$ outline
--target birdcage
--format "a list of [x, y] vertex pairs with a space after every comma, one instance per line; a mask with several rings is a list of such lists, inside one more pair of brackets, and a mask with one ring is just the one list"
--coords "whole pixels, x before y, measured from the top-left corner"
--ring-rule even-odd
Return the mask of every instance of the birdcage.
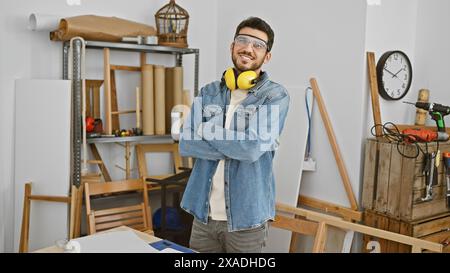
[[156, 12], [155, 16], [158, 39], [158, 45], [177, 47], [181, 48], [188, 47], [187, 39], [187, 35], [189, 19], [189, 15], [186, 10], [181, 7], [175, 3], [175, 0], [169, 0], [171, 1]]

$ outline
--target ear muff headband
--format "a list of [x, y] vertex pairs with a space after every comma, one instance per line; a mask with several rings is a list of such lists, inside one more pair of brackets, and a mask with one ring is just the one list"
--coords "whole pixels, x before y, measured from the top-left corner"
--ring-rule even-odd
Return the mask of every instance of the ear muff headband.
[[241, 73], [238, 75], [236, 70], [232, 68], [228, 68], [224, 73], [223, 77], [225, 81], [227, 87], [232, 91], [238, 88], [244, 90], [250, 89], [251, 88], [256, 85], [257, 79], [258, 78], [256, 72], [252, 71], [245, 71]]

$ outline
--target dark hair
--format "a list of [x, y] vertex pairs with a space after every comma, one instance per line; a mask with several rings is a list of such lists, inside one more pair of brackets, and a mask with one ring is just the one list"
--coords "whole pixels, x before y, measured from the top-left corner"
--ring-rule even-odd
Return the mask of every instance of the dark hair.
[[237, 36], [242, 28], [248, 27], [259, 30], [266, 33], [268, 37], [267, 45], [267, 49], [269, 52], [272, 48], [272, 47], [274, 40], [274, 33], [272, 29], [268, 23], [261, 19], [257, 17], [249, 17], [243, 21], [237, 26], [235, 34], [235, 38]]

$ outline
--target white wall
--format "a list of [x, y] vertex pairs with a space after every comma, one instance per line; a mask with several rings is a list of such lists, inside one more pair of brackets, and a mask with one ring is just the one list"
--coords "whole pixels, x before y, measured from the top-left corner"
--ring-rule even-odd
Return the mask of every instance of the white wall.
[[[442, 0], [419, 0], [417, 20], [417, 34], [415, 50], [415, 65], [416, 79], [414, 83], [415, 90], [426, 88], [430, 90], [430, 101], [446, 105], [450, 105], [450, 89], [448, 81], [450, 74], [450, 7], [450, 1]], [[445, 121], [448, 128], [450, 125], [450, 119], [448, 116]], [[435, 122], [428, 118], [429, 124], [435, 126]]]
[[[402, 101], [417, 101], [418, 88], [416, 88], [416, 82], [418, 74], [415, 55], [417, 13], [418, 7], [418, 0], [382, 0], [380, 6], [368, 6], [367, 11], [366, 40], [366, 51], [375, 52], [376, 62], [381, 57], [383, 53], [393, 50], [400, 50], [406, 53], [410, 59], [413, 67], [413, 76], [411, 88], [406, 96], [400, 101], [387, 101], [380, 97], [380, 104], [382, 123], [389, 121], [401, 124], [413, 124], [415, 116], [416, 109], [412, 106], [402, 103]], [[364, 92], [366, 98], [367, 116], [367, 128], [366, 133], [370, 134], [369, 130], [373, 125], [373, 119], [368, 80], [365, 76], [366, 88], [366, 92]]]
[[[14, 84], [14, 80], [18, 78], [36, 78], [57, 79], [61, 78], [62, 70], [62, 45], [58, 42], [51, 42], [48, 38], [48, 33], [27, 31], [28, 16], [32, 13], [46, 13], [67, 16], [86, 14], [93, 14], [107, 16], [114, 16], [154, 25], [154, 13], [169, 1], [161, 1], [135, 0], [131, 1], [81, 0], [82, 6], [68, 6], [64, 0], [16, 0], [16, 1], [0, 1], [0, 31], [2, 39], [0, 54], [1, 59], [0, 104], [1, 113], [0, 120], [2, 131], [0, 138], [0, 194], [1, 198], [0, 215], [2, 222], [6, 223], [5, 232], [0, 229], [0, 251], [12, 251], [13, 241], [12, 237], [13, 227], [13, 179], [12, 175], [13, 165]], [[215, 61], [216, 49], [217, 1], [205, 1], [185, 0], [178, 3], [190, 13], [188, 40], [190, 48], [200, 48], [200, 86], [212, 80], [216, 77], [215, 68]], [[102, 78], [102, 61], [100, 52], [89, 51], [88, 55], [87, 68], [88, 78]], [[193, 91], [193, 57], [185, 56], [184, 63], [186, 68], [185, 87]], [[111, 156], [113, 162], [123, 166], [123, 148], [111, 146], [113, 150], [101, 149], [100, 153], [104, 152], [106, 157]], [[112, 60], [122, 64], [137, 63], [139, 57], [123, 53], [113, 54]], [[118, 80], [119, 92], [128, 90], [120, 90], [121, 86], [131, 86], [138, 79], [131, 75]], [[148, 58], [150, 63], [155, 62], [169, 65], [173, 65], [173, 60], [157, 56]], [[123, 173], [115, 168], [113, 163], [110, 168], [113, 178], [123, 178]], [[35, 133], [39, 133], [39, 125], [37, 124]]]

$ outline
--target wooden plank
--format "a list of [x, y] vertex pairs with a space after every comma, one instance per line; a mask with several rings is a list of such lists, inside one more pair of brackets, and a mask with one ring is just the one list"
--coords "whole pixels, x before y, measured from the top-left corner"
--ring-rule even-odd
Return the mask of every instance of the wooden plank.
[[445, 199], [437, 199], [439, 200], [434, 200], [418, 204], [414, 204], [412, 207], [412, 212], [409, 220], [411, 221], [416, 220], [423, 219], [431, 216], [436, 215], [443, 213], [448, 212], [448, 207], [447, 209]]
[[314, 222], [303, 220], [302, 219], [290, 218], [280, 215], [277, 214], [275, 217], [275, 221], [271, 222], [271, 226], [291, 231], [295, 233], [296, 233], [313, 236], [316, 235], [318, 224]]
[[[396, 220], [397, 219], [390, 218], [389, 221], [389, 225], [388, 230], [395, 233], [399, 233], [400, 231], [400, 221]], [[392, 241], [388, 241], [387, 244], [387, 253], [398, 253], [399, 251], [399, 243]]]
[[348, 173], [346, 168], [345, 163], [342, 157], [340, 149], [337, 143], [336, 136], [335, 136], [331, 121], [328, 114], [322, 97], [320, 91], [318, 84], [315, 78], [311, 78], [310, 83], [313, 90], [314, 97], [316, 98], [320, 113], [327, 132], [328, 137], [338, 168], [350, 205], [353, 210], [358, 210], [358, 207], [355, 195], [353, 191]]
[[132, 219], [131, 219], [119, 221], [104, 223], [100, 224], [96, 224], [95, 227], [97, 232], [99, 231], [108, 229], [124, 225], [126, 226], [136, 224], [143, 223], [143, 218], [134, 218]]
[[110, 135], [112, 134], [112, 121], [111, 110], [112, 112], [111, 103], [111, 83], [110, 62], [110, 49], [108, 48], [104, 48], [104, 94], [105, 116], [105, 122], [104, 126], [105, 134]]
[[[413, 195], [412, 188], [412, 183], [414, 176], [414, 172], [415, 160], [408, 158], [403, 158], [402, 163], [402, 176], [400, 190], [401, 194], [400, 199], [400, 205], [399, 209], [400, 213], [400, 218], [407, 221], [411, 219], [412, 209], [412, 199]], [[413, 154], [414, 148], [407, 144], [404, 148], [404, 154], [408, 155]]]
[[[111, 177], [106, 167], [103, 163], [99, 164], [97, 164], [104, 178], [105, 182], [107, 182], [112, 181]], [[89, 144], [92, 153], [95, 159], [101, 162], [104, 162], [103, 161], [95, 144], [94, 143], [90, 143], [92, 144]]]
[[375, 183], [376, 163], [377, 143], [373, 141], [369, 140], [367, 142], [366, 140], [365, 151], [364, 176], [363, 181], [362, 206], [366, 209], [370, 209], [370, 210], [374, 208], [375, 192]]
[[37, 195], [33, 195], [29, 197], [29, 200], [39, 201], [56, 202], [66, 203], [70, 204], [71, 200], [71, 198], [70, 197], [60, 196], [49, 196]]
[[350, 208], [348, 208], [335, 204], [317, 199], [310, 197], [299, 195], [298, 205], [319, 209], [328, 213], [334, 213], [348, 220], [360, 222], [362, 219], [362, 212], [356, 211]]
[[376, 186], [377, 187], [375, 203], [375, 211], [382, 213], [386, 213], [387, 209], [388, 198], [389, 184], [390, 170], [390, 166], [392, 146], [391, 144], [380, 143], [380, 153]]
[[[382, 125], [381, 113], [380, 109], [378, 84], [377, 79], [376, 68], [375, 53], [371, 52], [367, 52], [367, 59], [369, 78], [371, 97], [372, 106], [373, 118], [375, 125]], [[381, 136], [383, 135], [381, 126], [377, 126], [375, 129], [377, 138], [378, 139], [382, 138]]]
[[426, 222], [416, 225], [414, 225], [413, 230], [413, 237], [421, 237], [429, 235], [433, 233], [441, 232], [441, 231], [450, 229], [450, 217], [444, 217], [442, 218]]
[[121, 220], [133, 218], [143, 218], [142, 210], [137, 210], [139, 211], [123, 212], [125, 213], [116, 214], [112, 214], [96, 218], [96, 223], [98, 224], [107, 222], [111, 222]]
[[445, 253], [450, 253], [450, 230], [445, 230], [447, 231], [443, 231], [426, 236], [420, 238], [422, 239], [433, 242], [442, 244], [444, 246], [443, 251]]
[[111, 70], [117, 70], [126, 71], [137, 72], [141, 72], [141, 67], [132, 66], [118, 65], [111, 65]]
[[374, 228], [359, 224], [346, 221], [340, 218], [313, 211], [308, 210], [300, 208], [296, 208], [280, 203], [276, 203], [276, 210], [280, 212], [292, 213], [296, 215], [304, 216], [307, 220], [315, 221], [320, 223], [322, 222], [328, 225], [347, 230], [352, 230], [359, 233], [366, 234], [376, 237], [416, 246], [421, 248], [430, 250], [436, 252], [442, 252], [442, 245], [419, 239], [395, 233]]
[[[364, 224], [367, 226], [371, 227], [375, 227], [374, 224], [374, 215], [372, 211], [366, 210], [364, 213]], [[363, 245], [362, 252], [367, 253], [371, 251], [368, 247], [369, 242], [373, 240], [373, 237], [369, 235], [365, 234], [363, 234]]]
[[[399, 233], [404, 235], [411, 236], [412, 236], [412, 225], [408, 223], [400, 221], [400, 229]], [[398, 250], [399, 253], [410, 253], [411, 251], [411, 246], [406, 244], [399, 243]]]
[[318, 225], [317, 231], [314, 242], [312, 253], [323, 253], [325, 249], [327, 237], [327, 233], [328, 229], [326, 223], [322, 222]]
[[21, 233], [19, 245], [19, 253], [24, 253], [28, 252], [29, 236], [29, 232], [30, 210], [30, 198], [32, 185], [31, 183], [27, 183], [25, 184], [24, 197], [24, 201], [22, 219]]
[[[393, 146], [391, 153], [390, 167], [389, 184], [388, 192], [387, 213], [396, 218], [400, 218], [400, 211], [399, 211], [401, 191], [402, 166], [403, 157], [398, 151], [394, 144], [390, 146]], [[401, 153], [403, 153], [404, 146], [399, 147]]]
[[[382, 216], [384, 215], [377, 214], [377, 228], [385, 231], [389, 231], [389, 218], [386, 216]], [[390, 241], [384, 238], [379, 238], [381, 254], [382, 253], [388, 253], [388, 243]]]
[[135, 114], [136, 112], [136, 110], [125, 110], [121, 111], [114, 111], [110, 114], [114, 115], [129, 114]]
[[141, 180], [139, 179], [131, 179], [127, 180], [121, 181], [116, 181], [109, 183], [102, 183], [86, 184], [85, 187], [88, 188], [89, 186], [90, 194], [91, 195], [97, 195], [107, 193], [112, 193], [128, 191], [134, 191], [143, 190], [143, 184]]
[[111, 114], [112, 126], [112, 130], [120, 130], [120, 126], [119, 117], [116, 115], [112, 115], [113, 112], [118, 112], [118, 105], [117, 92], [115, 75], [115, 71], [111, 69], [110, 73], [111, 85]]

